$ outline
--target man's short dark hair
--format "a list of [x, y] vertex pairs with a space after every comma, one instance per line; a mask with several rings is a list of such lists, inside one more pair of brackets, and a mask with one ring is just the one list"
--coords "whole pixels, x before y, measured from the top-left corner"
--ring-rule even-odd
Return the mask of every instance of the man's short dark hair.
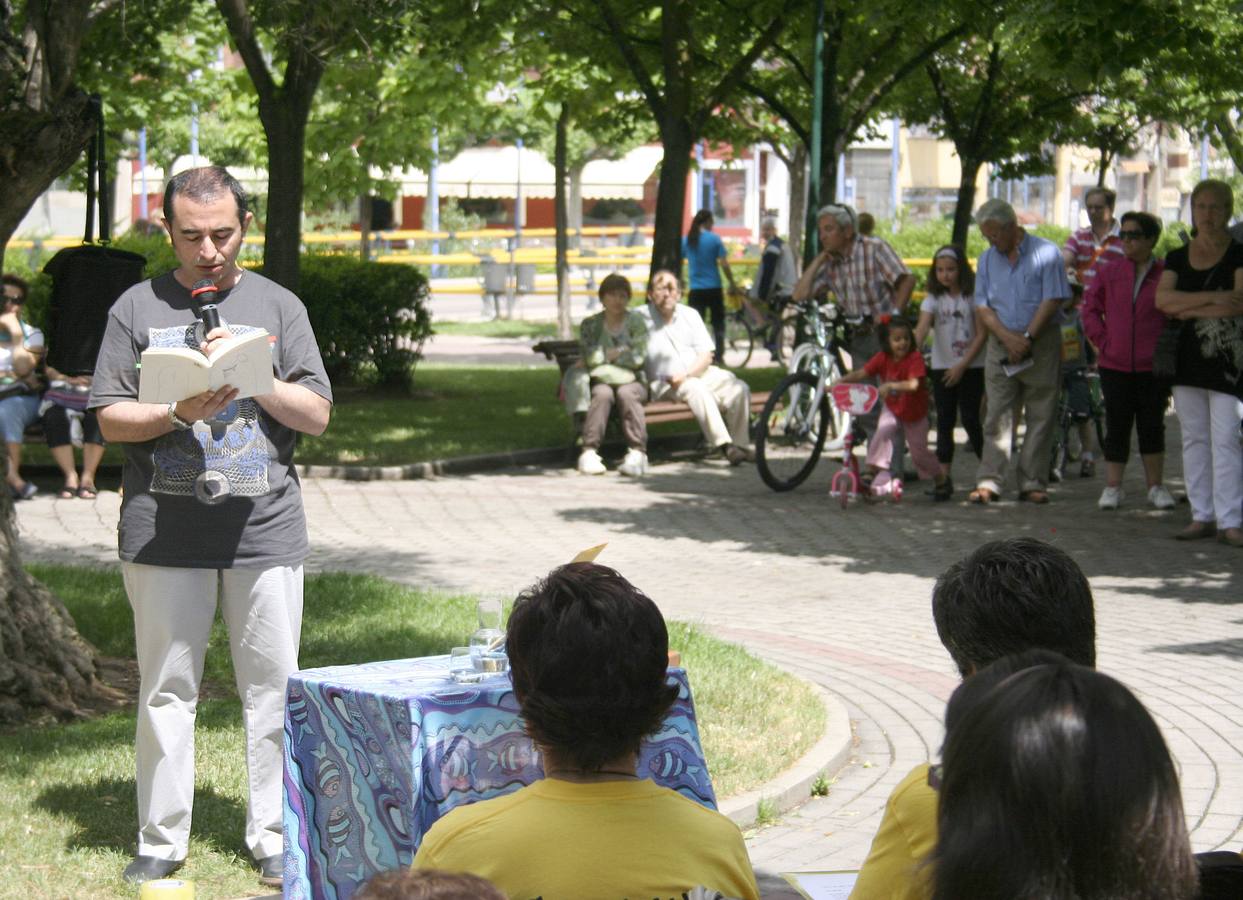
[[1100, 196], [1104, 198], [1106, 204], [1111, 211], [1115, 208], [1116, 198], [1116, 191], [1102, 186], [1094, 186], [1087, 189], [1083, 194], [1085, 206], [1093, 196]]
[[1065, 552], [1045, 542], [1029, 538], [1015, 538], [987, 543], [947, 569], [938, 579], [933, 589], [932, 606], [938, 635], [964, 677], [1005, 656], [1033, 649], [1053, 650], [1084, 666], [1095, 667], [1095, 626], [1093, 596], [1083, 571]]
[[557, 568], [518, 596], [507, 623], [507, 646], [514, 689], [529, 736], [539, 745], [554, 749], [581, 771], [589, 772], [625, 754], [637, 752], [642, 739], [657, 729], [677, 694], [677, 687], [666, 682], [668, 639], [665, 623], [655, 603], [613, 569], [594, 563], [573, 563]]
[[248, 207], [248, 200], [244, 188], [225, 168], [218, 166], [208, 166], [186, 170], [174, 175], [166, 184], [163, 201], [163, 214], [166, 222], [173, 223], [173, 201], [176, 196], [183, 196], [198, 203], [214, 200], [226, 192], [231, 193], [237, 204], [239, 222], [244, 222]]
[[1160, 220], [1155, 216], [1149, 213], [1140, 211], [1129, 211], [1121, 216], [1120, 225], [1124, 227], [1129, 223], [1134, 223], [1139, 227], [1145, 238], [1154, 239], [1159, 238], [1162, 228]]

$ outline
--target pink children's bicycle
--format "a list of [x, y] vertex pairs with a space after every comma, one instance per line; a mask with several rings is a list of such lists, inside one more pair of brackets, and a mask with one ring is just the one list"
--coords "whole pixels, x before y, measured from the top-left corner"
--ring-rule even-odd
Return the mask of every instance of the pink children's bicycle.
[[[896, 502], [902, 498], [902, 479], [890, 477], [870, 483], [861, 477], [857, 459], [853, 452], [854, 440], [853, 426], [848, 425], [844, 430], [842, 466], [833, 476], [830, 485], [830, 496], [838, 499], [844, 510], [853, 498], [877, 499], [886, 498]], [[829, 390], [832, 401], [837, 408], [851, 417], [865, 415], [873, 409], [879, 398], [879, 391], [874, 385], [863, 383], [837, 383]]]

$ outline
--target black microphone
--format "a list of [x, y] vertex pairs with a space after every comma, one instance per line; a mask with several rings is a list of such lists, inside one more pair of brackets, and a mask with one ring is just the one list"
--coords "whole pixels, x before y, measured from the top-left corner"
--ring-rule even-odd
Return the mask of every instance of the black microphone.
[[218, 285], [210, 279], [202, 279], [194, 284], [191, 290], [191, 300], [196, 316], [202, 321], [204, 328], [204, 336], [221, 325], [218, 308], [215, 302], [215, 297], [219, 290]]

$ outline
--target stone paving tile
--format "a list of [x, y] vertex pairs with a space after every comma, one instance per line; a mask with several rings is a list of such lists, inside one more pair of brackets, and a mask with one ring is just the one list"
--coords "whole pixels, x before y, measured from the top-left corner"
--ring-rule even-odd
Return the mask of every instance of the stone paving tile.
[[[795, 897], [775, 875], [788, 869], [855, 868], [865, 855], [888, 793], [911, 768], [938, 753], [944, 703], [959, 677], [936, 637], [928, 602], [933, 579], [944, 567], [987, 539], [1022, 534], [1048, 539], [1070, 552], [1089, 575], [1097, 601], [1099, 666], [1136, 690], [1155, 715], [1184, 774], [1188, 820], [1196, 850], [1243, 845], [1243, 607], [1243, 554], [1212, 542], [1183, 545], [1169, 538], [1188, 518], [1186, 506], [1165, 514], [1132, 505], [1111, 515], [1095, 509], [1101, 479], [1075, 479], [1054, 487], [1052, 504], [1039, 508], [1010, 501], [981, 509], [959, 502], [933, 505], [914, 484], [903, 503], [838, 509], [824, 494], [832, 466], [824, 461], [805, 487], [780, 495], [767, 490], [751, 468], [731, 469], [720, 461], [663, 463], [638, 483], [611, 475], [587, 479], [567, 470], [516, 469], [496, 474], [404, 482], [355, 482], [309, 479], [304, 484], [312, 551], [307, 569], [365, 571], [426, 588], [510, 596], [584, 547], [608, 541], [603, 561], [618, 568], [652, 596], [670, 618], [695, 621], [838, 696], [853, 722], [857, 744], [826, 798], [816, 798], [747, 839], [767, 897]], [[118, 496], [105, 491], [95, 503], [40, 497], [17, 506], [25, 559], [114, 563]], [[960, 454], [956, 483], [969, 485], [972, 457]], [[1128, 497], [1143, 498], [1137, 465], [1130, 466]]]

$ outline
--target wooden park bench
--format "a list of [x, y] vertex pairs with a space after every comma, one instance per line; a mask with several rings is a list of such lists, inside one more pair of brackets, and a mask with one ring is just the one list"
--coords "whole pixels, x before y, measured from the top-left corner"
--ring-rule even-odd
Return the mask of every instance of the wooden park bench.
[[[543, 354], [547, 359], [556, 361], [562, 377], [569, 368], [581, 359], [580, 343], [575, 340], [560, 340], [548, 339], [536, 343], [532, 348], [534, 352]], [[694, 417], [689, 407], [684, 403], [677, 401], [650, 401], [644, 404], [645, 419], [648, 424], [685, 421], [693, 421]], [[751, 392], [751, 413], [756, 416], [761, 412], [770, 392]]]

